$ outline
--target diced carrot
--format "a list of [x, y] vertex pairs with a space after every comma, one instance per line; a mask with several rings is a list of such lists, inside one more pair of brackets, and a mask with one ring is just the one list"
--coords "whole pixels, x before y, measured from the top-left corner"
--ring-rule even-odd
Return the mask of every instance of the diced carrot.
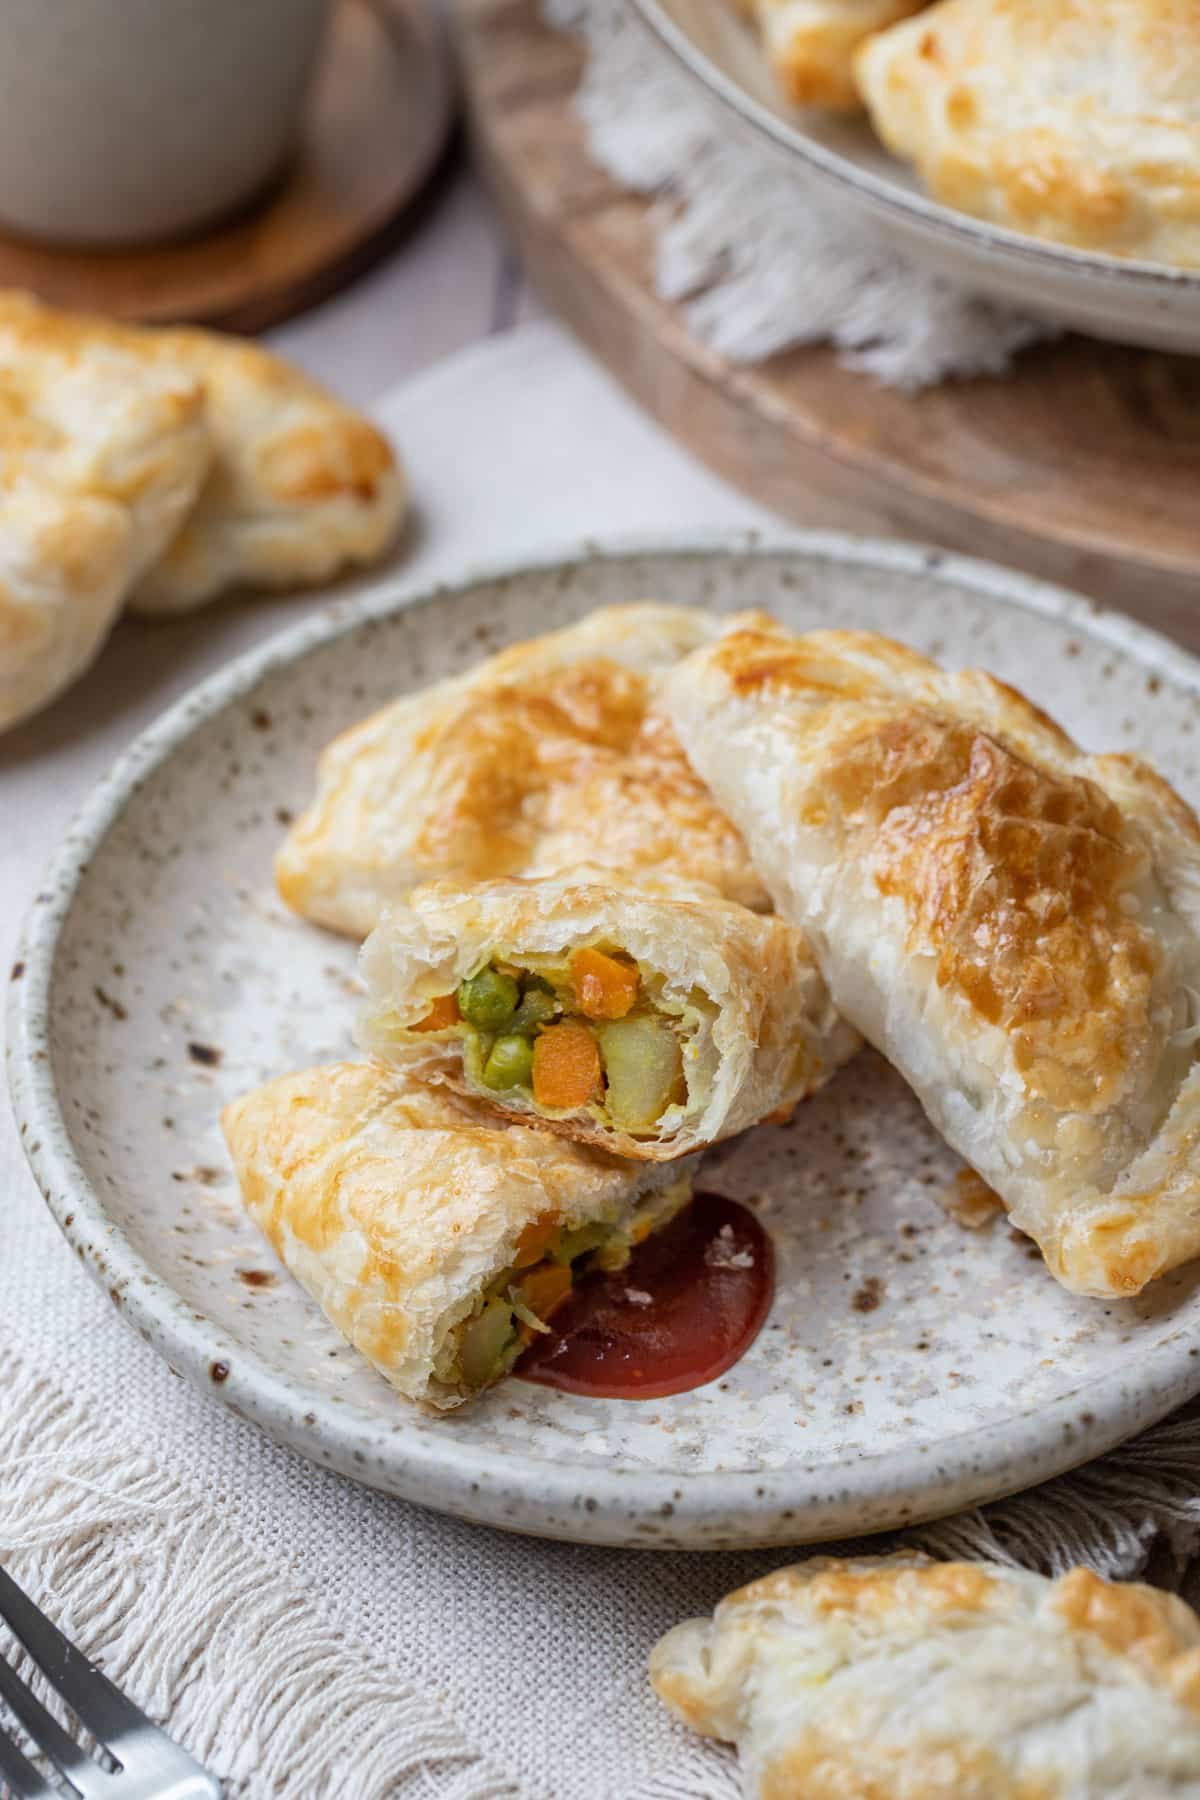
[[534, 1041], [533, 1074], [533, 1090], [535, 1101], [540, 1105], [558, 1109], [571, 1109], [585, 1105], [599, 1089], [601, 1078], [600, 1048], [590, 1030], [578, 1020], [567, 1019], [544, 1030]]
[[630, 1011], [637, 997], [639, 978], [637, 969], [593, 948], [584, 948], [575, 952], [571, 960], [571, 973], [579, 1011], [588, 1017], [606, 1019], [621, 1019]]
[[524, 1268], [542, 1259], [558, 1226], [558, 1216], [551, 1212], [531, 1221], [521, 1232], [514, 1250], [512, 1266], [518, 1269]]
[[544, 1322], [548, 1321], [570, 1294], [572, 1287], [572, 1273], [570, 1267], [547, 1263], [525, 1275], [520, 1285], [520, 1298], [526, 1306]]
[[421, 1020], [408, 1028], [414, 1031], [439, 1031], [448, 1029], [459, 1022], [461, 1016], [456, 997], [453, 992], [436, 998], [430, 1010]]

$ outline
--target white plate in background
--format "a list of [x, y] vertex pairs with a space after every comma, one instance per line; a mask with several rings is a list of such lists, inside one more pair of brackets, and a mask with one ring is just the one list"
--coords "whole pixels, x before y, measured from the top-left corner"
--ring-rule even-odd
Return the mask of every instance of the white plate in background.
[[1200, 353], [1200, 272], [1072, 249], [996, 226], [935, 202], [921, 188], [909, 167], [885, 151], [865, 117], [791, 106], [781, 94], [752, 28], [736, 15], [725, 0], [629, 0], [648, 28], [692, 79], [720, 104], [733, 128], [772, 150], [802, 180], [882, 231], [900, 249], [968, 290], [1101, 338], [1187, 353]]

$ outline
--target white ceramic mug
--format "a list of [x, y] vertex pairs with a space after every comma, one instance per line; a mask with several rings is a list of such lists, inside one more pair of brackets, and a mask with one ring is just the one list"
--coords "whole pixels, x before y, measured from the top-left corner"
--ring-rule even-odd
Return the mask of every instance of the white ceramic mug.
[[254, 198], [283, 166], [293, 145], [330, 7], [330, 0], [0, 0], [0, 225], [40, 240], [86, 247], [144, 243], [194, 232]]

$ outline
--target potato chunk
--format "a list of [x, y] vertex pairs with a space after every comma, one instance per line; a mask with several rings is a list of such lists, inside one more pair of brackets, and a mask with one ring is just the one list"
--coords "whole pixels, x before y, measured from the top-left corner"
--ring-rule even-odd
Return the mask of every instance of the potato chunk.
[[649, 1130], [670, 1104], [685, 1097], [681, 1051], [676, 1034], [664, 1018], [648, 1016], [596, 1024], [607, 1081], [607, 1109], [614, 1123], [628, 1131]]

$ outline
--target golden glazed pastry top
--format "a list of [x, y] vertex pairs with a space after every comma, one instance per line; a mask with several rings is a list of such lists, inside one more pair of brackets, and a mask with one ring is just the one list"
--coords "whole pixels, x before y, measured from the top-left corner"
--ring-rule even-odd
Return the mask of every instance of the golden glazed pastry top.
[[1134, 1292], [1154, 1275], [1200, 1251], [1200, 1166], [1193, 1151], [1200, 1115], [1190, 990], [1200, 991], [1200, 830], [1190, 809], [1151, 768], [1130, 755], [1085, 756], [1046, 716], [1010, 688], [977, 671], [949, 674], [905, 647], [868, 633], [818, 632], [803, 637], [753, 623], [692, 658], [671, 683], [671, 714], [688, 753], [746, 837], [780, 909], [808, 930], [838, 1006], [907, 1076], [939, 1129], [1000, 1194], [1066, 1284], [1091, 1293]]
[[23, 294], [0, 294], [0, 730], [44, 706], [92, 661], [107, 636], [132, 585], [165, 550], [200, 491], [211, 461], [202, 385], [189, 371], [160, 365], [143, 354], [135, 334], [105, 323], [52, 312]]
[[700, 610], [637, 603], [602, 609], [560, 632], [511, 646], [466, 674], [398, 701], [335, 739], [321, 757], [317, 795], [289, 833], [275, 865], [279, 889], [287, 904], [314, 922], [363, 937], [376, 925], [384, 908], [427, 879], [556, 874], [585, 862], [627, 874], [664, 867], [759, 909], [769, 904], [737, 833], [714, 804], [653, 705], [662, 673], [721, 630], [720, 620]]
[[870, 40], [857, 55], [857, 79], [874, 124], [886, 146], [912, 162], [935, 199], [994, 223], [1078, 248], [1190, 267], [1200, 266], [1200, 32], [1194, 0], [940, 0], [940, 4]]
[[158, 614], [189, 610], [233, 587], [279, 588], [319, 584], [344, 569], [377, 560], [394, 539], [408, 500], [404, 478], [388, 440], [371, 422], [304, 373], [255, 344], [206, 330], [173, 330], [141, 334], [149, 352], [162, 364], [187, 372], [203, 384], [214, 455], [208, 479], [182, 529], [137, 586], [130, 601], [135, 611]]
[[869, 36], [918, 10], [927, 0], [753, 0], [750, 6], [739, 9], [755, 12], [771, 65], [786, 96], [796, 104], [856, 112], [862, 103], [854, 77], [854, 54]]
[[381, 553], [394, 536], [405, 502], [404, 484], [389, 445], [371, 424], [299, 372], [255, 345], [204, 331], [150, 331], [46, 307], [24, 293], [0, 293], [0, 730], [46, 703], [92, 661], [124, 605], [149, 613], [182, 611], [238, 584], [277, 587], [316, 582]]
[[821, 1558], [779, 1570], [722, 1600], [711, 1620], [694, 1620], [670, 1631], [651, 1654], [651, 1680], [661, 1699], [694, 1730], [738, 1743], [746, 1793], [760, 1800], [1155, 1800], [1200, 1794], [1200, 1622], [1181, 1600], [1148, 1587], [1108, 1582], [1081, 1568], [1053, 1582], [1024, 1570], [986, 1564], [940, 1563], [904, 1553], [845, 1561]]

